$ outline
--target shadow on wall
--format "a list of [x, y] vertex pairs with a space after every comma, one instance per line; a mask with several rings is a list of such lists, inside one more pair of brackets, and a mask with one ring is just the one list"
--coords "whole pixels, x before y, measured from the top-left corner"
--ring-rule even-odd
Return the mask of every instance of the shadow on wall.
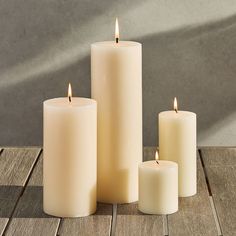
[[[198, 114], [198, 131], [200, 132], [209, 128], [216, 122], [223, 119], [236, 109], [236, 44], [234, 39], [236, 38], [236, 15], [218, 22], [213, 22], [206, 25], [179, 29], [174, 31], [155, 34], [140, 38], [133, 39], [143, 43], [143, 113], [144, 145], [156, 145], [157, 129], [157, 116], [160, 111], [172, 109], [173, 97], [177, 96], [179, 104], [179, 109], [194, 111]], [[34, 75], [34, 79], [25, 80], [18, 84], [10, 86], [6, 89], [0, 89], [0, 104], [1, 110], [0, 125], [1, 135], [0, 133], [1, 145], [42, 145], [42, 103], [45, 99], [62, 96], [66, 95], [68, 82], [72, 83], [74, 95], [90, 97], [90, 57], [89, 55], [80, 60], [77, 60], [61, 69], [41, 75]], [[77, 45], [71, 45], [72, 48]]]
[[236, 45], [235, 41], [236, 33], [236, 16], [233, 16], [218, 22], [214, 22], [201, 26], [185, 28], [162, 34], [149, 36], [140, 40], [143, 44], [143, 86], [144, 141], [146, 145], [156, 145], [155, 141], [157, 134], [157, 120], [158, 112], [169, 109], [173, 109], [173, 99], [175, 95], [178, 99], [179, 109], [187, 110], [196, 112], [198, 116], [198, 132], [200, 133], [208, 129], [217, 122], [225, 118], [235, 111], [236, 103]]

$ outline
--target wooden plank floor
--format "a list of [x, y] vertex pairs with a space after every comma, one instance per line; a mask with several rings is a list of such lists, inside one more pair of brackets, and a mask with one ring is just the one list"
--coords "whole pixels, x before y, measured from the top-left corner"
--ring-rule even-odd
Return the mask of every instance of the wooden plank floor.
[[216, 209], [216, 215], [219, 220], [219, 230], [224, 236], [236, 235], [236, 148], [206, 148], [201, 150], [201, 155], [204, 162], [204, 166], [209, 184], [210, 192], [214, 204]]
[[[30, 148], [0, 148], [0, 235], [28, 236], [47, 235], [108, 235], [146, 236], [157, 235], [169, 236], [214, 235], [236, 235], [236, 148], [201, 148], [198, 152], [198, 158], [197, 162], [198, 170], [198, 191], [197, 195], [189, 198], [181, 198], [179, 204], [179, 211], [171, 215], [145, 215], [138, 211], [137, 207], [137, 203], [120, 205], [98, 204], [98, 209], [95, 215], [82, 218], [60, 218], [54, 217], [44, 214], [42, 204], [42, 161], [43, 153], [40, 148]], [[155, 148], [147, 147], [144, 150], [144, 160], [149, 160], [154, 158]]]

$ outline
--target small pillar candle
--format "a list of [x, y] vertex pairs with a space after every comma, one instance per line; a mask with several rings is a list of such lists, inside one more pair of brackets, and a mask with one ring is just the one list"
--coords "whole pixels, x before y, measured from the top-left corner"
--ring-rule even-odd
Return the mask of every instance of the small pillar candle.
[[138, 209], [142, 212], [148, 214], [170, 214], [176, 212], [178, 209], [178, 167], [177, 163], [170, 161], [157, 160], [158, 155], [156, 151], [156, 160], [143, 162], [144, 163], [139, 164], [139, 196]]
[[179, 167], [179, 197], [186, 197], [195, 195], [197, 191], [196, 166], [196, 114], [191, 112], [178, 110], [177, 100], [175, 97], [174, 104], [174, 111], [167, 111], [159, 113], [159, 141], [160, 159], [164, 160], [168, 160], [177, 162]]
[[72, 97], [70, 85], [69, 90], [68, 98], [57, 98], [48, 100], [44, 102], [44, 128], [43, 185], [43, 206], [45, 213], [60, 217], [78, 217], [90, 215], [96, 211], [96, 184], [97, 178], [96, 145], [97, 122], [96, 118], [97, 114], [97, 108], [96, 101], [86, 98]]

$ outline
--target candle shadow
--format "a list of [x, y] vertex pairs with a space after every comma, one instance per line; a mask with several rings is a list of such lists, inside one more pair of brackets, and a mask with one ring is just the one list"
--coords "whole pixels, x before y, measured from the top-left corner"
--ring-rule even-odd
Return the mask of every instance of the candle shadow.
[[[210, 130], [214, 125], [230, 116], [235, 112], [236, 100], [235, 86], [236, 64], [236, 45], [233, 40], [236, 30], [236, 15], [211, 23], [176, 29], [168, 32], [161, 32], [151, 35], [140, 37], [132, 38], [143, 43], [143, 129], [144, 145], [152, 146], [157, 144], [157, 118], [158, 112], [172, 108], [173, 98], [177, 96], [180, 109], [193, 111], [198, 114], [198, 134], [205, 136], [199, 142], [216, 132], [220, 129], [227, 126], [224, 121], [210, 132]], [[81, 59], [75, 57], [73, 61], [66, 61], [59, 66], [55, 67], [48, 65], [48, 69], [41, 74], [41, 70], [31, 73], [19, 83], [0, 86], [0, 108], [5, 111], [0, 113], [1, 145], [42, 145], [42, 104], [44, 100], [55, 97], [66, 96], [68, 83], [72, 82], [73, 95], [90, 97], [90, 66], [89, 43], [86, 54]], [[23, 76], [25, 72], [22, 68], [21, 73], [15, 73], [13, 77]], [[69, 45], [71, 50], [78, 47], [77, 43]], [[218, 138], [222, 142], [226, 143], [229, 141]], [[65, 53], [61, 51], [61, 58]], [[14, 79], [9, 76], [9, 80]]]
[[[107, 171], [107, 172], [106, 178], [102, 179], [102, 177], [98, 183], [98, 201], [101, 202], [106, 202], [121, 203], [126, 202], [128, 201], [126, 200], [131, 198], [130, 194], [132, 194], [132, 192], [130, 192], [130, 189], [135, 189], [135, 187], [130, 185], [131, 183], [130, 179], [132, 178], [130, 175], [130, 171], [127, 169], [121, 169], [112, 167], [112, 172], [108, 170]], [[108, 176], [112, 176], [112, 178], [107, 177]], [[100, 186], [99, 183], [103, 183]], [[99, 174], [98, 177], [99, 179]]]
[[[10, 218], [13, 212], [13, 218], [57, 218], [50, 215], [45, 214], [43, 210], [43, 186], [27, 186], [24, 191], [22, 196], [21, 194], [23, 190], [23, 186], [6, 186], [0, 185], [0, 218]], [[96, 213], [93, 215], [112, 215], [112, 205], [108, 204], [102, 204], [98, 203]], [[15, 207], [18, 197], [19, 200], [15, 209]]]

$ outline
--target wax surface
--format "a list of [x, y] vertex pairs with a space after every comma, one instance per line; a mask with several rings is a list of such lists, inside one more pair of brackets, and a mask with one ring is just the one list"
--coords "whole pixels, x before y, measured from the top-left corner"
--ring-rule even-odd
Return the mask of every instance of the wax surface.
[[56, 98], [44, 102], [44, 141], [43, 174], [44, 192], [43, 196], [44, 202], [44, 211], [49, 214], [61, 217], [76, 217], [90, 215], [96, 211], [96, 192], [97, 170], [96, 147], [97, 143], [97, 110], [96, 101], [84, 98], [73, 98], [70, 104], [67, 98]]
[[150, 214], [170, 214], [176, 212], [178, 209], [178, 166], [175, 162], [158, 160], [159, 164], [156, 163], [156, 161], [150, 161], [144, 162], [139, 165], [139, 199], [138, 206], [139, 210], [145, 213]]
[[117, 43], [108, 41], [92, 44], [91, 49], [91, 64], [92, 86], [92, 96], [98, 103], [98, 201], [109, 203], [126, 203], [133, 202], [138, 200], [138, 165], [142, 160], [142, 59], [141, 44], [136, 42], [120, 41]]
[[169, 160], [174, 161], [178, 163], [179, 171], [179, 197], [185, 197], [195, 195], [197, 191], [196, 164], [196, 114], [191, 112], [183, 111], [178, 111], [178, 114], [174, 111], [166, 111], [159, 114], [159, 149], [160, 159], [165, 160]]

